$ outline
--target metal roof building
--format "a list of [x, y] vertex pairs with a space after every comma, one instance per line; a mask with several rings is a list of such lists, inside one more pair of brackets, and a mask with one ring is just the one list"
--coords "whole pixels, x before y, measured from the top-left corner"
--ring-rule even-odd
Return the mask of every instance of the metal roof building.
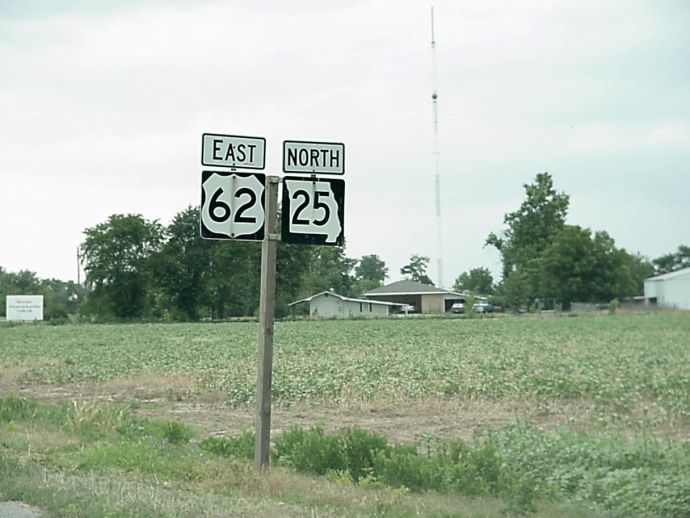
[[644, 281], [644, 292], [645, 304], [662, 308], [669, 308], [690, 310], [690, 268], [683, 269], [649, 278]]
[[428, 314], [437, 313], [443, 313], [449, 310], [451, 305], [456, 302], [464, 302], [465, 298], [463, 294], [448, 291], [443, 289], [409, 280], [402, 280], [366, 292], [362, 296], [367, 299], [375, 300], [407, 305], [414, 306], [416, 312]]

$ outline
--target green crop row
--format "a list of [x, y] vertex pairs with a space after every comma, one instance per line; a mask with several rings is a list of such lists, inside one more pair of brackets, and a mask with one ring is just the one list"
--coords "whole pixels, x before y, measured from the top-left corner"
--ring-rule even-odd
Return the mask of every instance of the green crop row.
[[[638, 406], [652, 419], [669, 418], [690, 423], [690, 313], [544, 319], [525, 318], [464, 319], [421, 319], [279, 322], [276, 326], [273, 380], [274, 402], [285, 406], [299, 401], [328, 401], [367, 400], [378, 397], [415, 398], [463, 396], [489, 398], [586, 399], [613, 415], [625, 415]], [[161, 324], [46, 326], [19, 326], [0, 328], [3, 366], [27, 366], [22, 383], [96, 382], [148, 373], [180, 373], [195, 379], [199, 390], [219, 390], [225, 392], [230, 403], [237, 405], [252, 403], [255, 390], [257, 324], [251, 323], [221, 324]]]

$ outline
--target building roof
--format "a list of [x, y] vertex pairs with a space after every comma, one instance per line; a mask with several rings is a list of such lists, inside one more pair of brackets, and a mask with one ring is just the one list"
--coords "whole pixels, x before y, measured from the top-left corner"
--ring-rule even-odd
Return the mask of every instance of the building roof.
[[432, 294], [453, 295], [462, 297], [463, 295], [458, 293], [452, 292], [433, 286], [423, 284], [415, 281], [407, 280], [402, 280], [368, 291], [362, 295], [366, 297], [370, 296], [389, 295], [428, 295]]
[[685, 268], [671, 272], [659, 275], [645, 279], [645, 281], [663, 281], [686, 276], [690, 274], [690, 267]]
[[309, 302], [323, 295], [332, 296], [344, 301], [366, 303], [389, 306], [400, 306], [401, 304], [373, 300], [367, 299], [361, 299], [345, 297], [334, 292], [330, 291], [323, 291], [309, 297], [296, 301], [289, 303], [288, 306], [290, 306], [305, 302]]

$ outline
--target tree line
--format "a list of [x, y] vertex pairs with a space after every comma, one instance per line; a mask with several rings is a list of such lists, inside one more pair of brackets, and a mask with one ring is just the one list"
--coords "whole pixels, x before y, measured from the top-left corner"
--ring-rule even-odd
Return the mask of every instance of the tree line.
[[[102, 319], [136, 319], [147, 318], [192, 321], [204, 318], [217, 319], [255, 314], [259, 305], [261, 246], [260, 242], [204, 240], [199, 236], [199, 208], [191, 206], [175, 215], [168, 227], [131, 213], [111, 215], [107, 221], [85, 230], [85, 239], [80, 248], [88, 291], [80, 313]], [[276, 313], [279, 317], [287, 314], [289, 302], [330, 288], [346, 296], [352, 296], [382, 284], [387, 274], [385, 263], [375, 255], [365, 256], [357, 260], [346, 257], [341, 247], [291, 245], [280, 243], [278, 247]]]
[[461, 274], [456, 280], [455, 289], [495, 296], [508, 307], [521, 308], [537, 303], [557, 303], [567, 308], [574, 301], [599, 303], [642, 295], [644, 278], [690, 266], [690, 246], [679, 246], [678, 251], [650, 261], [638, 253], [634, 254], [616, 246], [614, 239], [606, 231], [595, 231], [575, 225], [565, 224], [569, 205], [569, 195], [555, 190], [551, 175], [545, 172], [537, 175], [533, 183], [525, 185], [525, 200], [516, 211], [504, 215], [505, 228], [498, 233], [489, 233], [484, 246], [492, 246], [501, 253], [502, 279], [496, 286], [487, 268], [477, 268]]
[[[55, 279], [40, 279], [31, 271], [9, 272], [0, 267], [0, 295], [44, 294], [46, 318], [61, 318], [77, 312], [94, 320], [152, 319], [186, 321], [254, 315], [259, 305], [261, 246], [259, 242], [205, 240], [199, 236], [199, 207], [190, 206], [177, 213], [168, 226], [135, 214], [113, 214], [104, 222], [84, 230], [85, 239], [78, 249], [86, 276], [84, 286]], [[522, 308], [539, 301], [562, 304], [565, 308], [572, 302], [606, 302], [642, 294], [644, 278], [690, 266], [690, 247], [681, 245], [677, 251], [652, 260], [617, 247], [606, 231], [595, 231], [565, 222], [569, 205], [569, 195], [555, 190], [550, 173], [537, 174], [533, 183], [525, 185], [525, 199], [518, 209], [504, 215], [504, 229], [487, 237], [485, 245], [495, 247], [502, 256], [502, 279], [497, 284], [487, 268], [479, 267], [460, 274], [452, 287], [455, 291], [493, 297], [496, 302], [507, 307]], [[345, 296], [357, 296], [383, 284], [388, 275], [388, 267], [375, 253], [356, 259], [346, 257], [343, 247], [303, 246], [278, 243], [276, 313], [279, 317], [288, 314], [290, 302], [329, 289]], [[400, 272], [402, 276], [426, 284], [434, 284], [427, 274], [428, 257], [414, 254]], [[5, 305], [0, 305], [0, 316], [4, 315]]]
[[70, 314], [76, 313], [78, 304], [77, 298], [78, 290], [77, 284], [72, 281], [63, 281], [56, 279], [39, 279], [35, 273], [28, 270], [22, 270], [18, 272], [9, 272], [0, 266], [0, 312], [0, 316], [5, 316], [6, 309], [5, 302], [6, 295], [44, 295], [44, 318], [48, 320], [65, 318]]

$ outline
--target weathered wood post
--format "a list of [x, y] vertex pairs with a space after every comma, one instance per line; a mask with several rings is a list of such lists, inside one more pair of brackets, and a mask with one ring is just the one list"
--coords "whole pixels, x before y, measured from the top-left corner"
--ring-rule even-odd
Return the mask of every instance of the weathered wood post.
[[275, 176], [267, 176], [267, 184], [264, 229], [265, 233], [262, 245], [261, 268], [261, 283], [259, 317], [256, 413], [255, 462], [256, 469], [262, 472], [268, 470], [270, 449], [271, 403], [273, 344], [276, 286], [276, 268], [278, 236], [276, 232], [277, 226], [277, 213], [279, 177]]

